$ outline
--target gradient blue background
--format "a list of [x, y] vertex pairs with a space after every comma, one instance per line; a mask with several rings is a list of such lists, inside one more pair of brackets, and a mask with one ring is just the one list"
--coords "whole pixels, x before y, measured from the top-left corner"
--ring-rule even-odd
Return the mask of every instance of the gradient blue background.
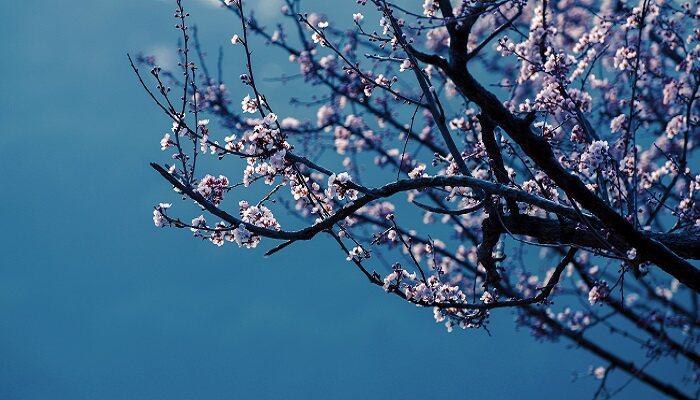
[[[192, 239], [187, 231], [154, 229], [151, 219], [152, 206], [162, 200], [176, 201], [168, 186], [148, 166], [149, 161], [165, 161], [157, 142], [170, 125], [138, 86], [124, 54], [141, 50], [163, 56], [174, 47], [173, 2], [149, 0], [70, 0], [61, 2], [6, 1], [0, 8], [0, 35], [2, 42], [0, 117], [0, 169], [2, 173], [0, 239], [0, 399], [376, 399], [411, 398], [547, 398], [564, 395], [569, 399], [589, 399], [598, 383], [588, 377], [571, 384], [571, 375], [602, 364], [585, 353], [568, 348], [568, 343], [539, 345], [527, 332], [514, 332], [511, 311], [499, 311], [492, 325], [492, 338], [481, 331], [447, 333], [443, 326], [433, 323], [431, 311], [408, 306], [368, 284], [325, 239], [299, 245], [267, 260], [257, 251], [244, 251], [230, 245], [220, 248]], [[227, 41], [239, 26], [228, 14], [200, 0], [190, 0], [186, 3], [200, 29], [203, 42], [213, 52], [223, 44], [230, 67], [238, 57]], [[351, 0], [341, 3], [313, 1], [341, 13], [349, 24]], [[261, 49], [261, 67], [272, 74], [279, 69]], [[634, 383], [621, 398], [647, 393], [644, 386]], [[228, 80], [236, 81], [238, 67], [227, 70]], [[270, 15], [261, 9], [261, 20]]]

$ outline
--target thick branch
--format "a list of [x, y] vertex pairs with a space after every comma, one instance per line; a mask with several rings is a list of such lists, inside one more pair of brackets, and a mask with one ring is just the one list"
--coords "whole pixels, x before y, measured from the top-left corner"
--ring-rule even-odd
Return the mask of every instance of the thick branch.
[[700, 271], [672, 251], [667, 246], [640, 232], [624, 218], [588, 189], [580, 179], [565, 169], [557, 160], [549, 143], [532, 131], [529, 123], [516, 117], [506, 109], [496, 96], [478, 83], [465, 68], [460, 70], [448, 69], [446, 72], [461, 92], [480, 107], [484, 113], [497, 123], [550, 178], [571, 197], [596, 216], [613, 232], [617, 234], [636, 250], [640, 257], [657, 265], [663, 270], [676, 278], [682, 283], [696, 292], [700, 292]]
[[[506, 233], [505, 230], [512, 234], [529, 236], [535, 238], [539, 243], [550, 244], [574, 245], [579, 247], [594, 248], [603, 248], [599, 238], [587, 229], [578, 227], [576, 222], [569, 220], [564, 220], [566, 224], [562, 224], [558, 221], [546, 218], [522, 216], [505, 216], [501, 218], [500, 233]], [[676, 232], [674, 233], [644, 233], [647, 238], [661, 243], [682, 257], [689, 259], [700, 259], [700, 233], [694, 232]], [[629, 245], [619, 236], [614, 234], [607, 237], [607, 242], [617, 248], [625, 251], [629, 249]]]

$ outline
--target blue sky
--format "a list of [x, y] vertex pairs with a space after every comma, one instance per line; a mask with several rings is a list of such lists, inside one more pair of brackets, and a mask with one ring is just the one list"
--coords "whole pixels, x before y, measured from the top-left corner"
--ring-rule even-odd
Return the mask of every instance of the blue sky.
[[[0, 99], [0, 168], [3, 172], [0, 282], [0, 399], [235, 399], [476, 398], [543, 398], [543, 389], [573, 399], [589, 399], [597, 383], [588, 377], [570, 384], [572, 375], [600, 362], [563, 344], [538, 344], [525, 332], [514, 332], [509, 311], [500, 311], [492, 323], [492, 338], [481, 331], [447, 333], [443, 326], [433, 323], [431, 311], [408, 306], [368, 284], [325, 239], [297, 245], [275, 257], [263, 259], [260, 251], [244, 251], [231, 245], [220, 248], [193, 239], [186, 231], [154, 229], [151, 218], [153, 204], [174, 199], [168, 186], [148, 166], [149, 161], [164, 161], [157, 144], [169, 125], [139, 87], [126, 61], [126, 52], [166, 53], [176, 43], [171, 0], [69, 1], [59, 2], [5, 2], [0, 14], [3, 60], [0, 65], [4, 94]], [[236, 58], [228, 43], [237, 26], [230, 16], [202, 0], [186, 2], [205, 44], [213, 51], [224, 44], [229, 62]], [[277, 67], [262, 54], [262, 67], [274, 72]], [[317, 2], [350, 15], [350, 7]], [[625, 393], [630, 397], [644, 388], [635, 383]], [[258, 15], [265, 19], [273, 7], [262, 7]], [[226, 73], [231, 81], [239, 75], [235, 67]]]

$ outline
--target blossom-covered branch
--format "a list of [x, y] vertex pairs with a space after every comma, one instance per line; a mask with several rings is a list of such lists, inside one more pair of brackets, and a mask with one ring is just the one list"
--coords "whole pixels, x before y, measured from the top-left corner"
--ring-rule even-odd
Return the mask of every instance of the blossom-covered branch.
[[[153, 210], [154, 224], [190, 230], [195, 237], [223, 247], [228, 241], [249, 249], [265, 242], [268, 256], [291, 249], [294, 243], [329, 234], [345, 256], [369, 282], [410, 304], [433, 308], [435, 320], [453, 327], [487, 329], [491, 313], [513, 308], [517, 323], [542, 341], [564, 338], [603, 360], [605, 366], [591, 367], [589, 376], [600, 381], [597, 395], [623, 390], [611, 370], [619, 370], [674, 398], [685, 398], [700, 385], [700, 359], [695, 351], [700, 339], [700, 268], [700, 175], [696, 145], [700, 138], [700, 44], [698, 4], [643, 0], [636, 4], [619, 0], [554, 2], [519, 0], [427, 0], [413, 8], [381, 0], [347, 1], [357, 9], [347, 15], [325, 15], [306, 10], [300, 0], [286, 0], [275, 26], [260, 24], [241, 0], [221, 0], [222, 9], [236, 19], [238, 29], [231, 39], [239, 85], [226, 84], [220, 56], [215, 75], [203, 46], [187, 25], [189, 16], [178, 0], [176, 15], [181, 46], [179, 67], [174, 71], [163, 70], [156, 59], [142, 55], [129, 60], [138, 80], [172, 125], [160, 141], [160, 149], [171, 154], [171, 161], [150, 164], [188, 204], [159, 203]], [[253, 50], [264, 47], [290, 64], [280, 77], [260, 76]], [[653, 371], [657, 360], [671, 358], [688, 365], [682, 379], [668, 383]], [[589, 332], [604, 331], [644, 349], [635, 355], [608, 345]], [[294, 89], [285, 93], [265, 93], [259, 79], [273, 79]], [[139, 68], [150, 67], [150, 80]]]

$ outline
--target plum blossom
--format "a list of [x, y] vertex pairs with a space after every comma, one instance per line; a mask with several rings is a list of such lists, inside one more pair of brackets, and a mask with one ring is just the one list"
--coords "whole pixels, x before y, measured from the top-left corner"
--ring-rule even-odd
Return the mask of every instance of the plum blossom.
[[419, 164], [408, 174], [411, 179], [421, 178], [419, 177], [428, 176], [424, 172], [426, 168], [426, 164]]
[[153, 221], [155, 226], [158, 227], [162, 227], [164, 223], [164, 216], [162, 212], [162, 211], [167, 209], [171, 207], [173, 205], [170, 203], [161, 203], [154, 209], [153, 214]]
[[483, 303], [488, 304], [495, 302], [495, 298], [494, 297], [490, 292], [486, 291], [482, 294], [482, 295], [480, 299]]
[[349, 250], [348, 257], [345, 259], [349, 261], [355, 258], [360, 260], [369, 256], [369, 253], [361, 246], [355, 246], [350, 252]]
[[601, 380], [605, 377], [606, 373], [606, 368], [601, 366], [600, 366], [593, 369], [592, 374], [595, 378]]
[[449, 34], [446, 28], [440, 27], [429, 30], [426, 35], [425, 45], [427, 49], [434, 51], [439, 51], [448, 48], [450, 41]]
[[253, 113], [257, 112], [258, 108], [258, 102], [255, 100], [250, 99], [250, 95], [246, 95], [242, 101], [241, 100], [242, 109], [244, 113]]
[[322, 34], [318, 32], [314, 32], [312, 35], [312, 38], [313, 42], [318, 44], [324, 47], [325, 47], [329, 44], [326, 41], [326, 40]]
[[589, 168], [595, 170], [600, 168], [609, 158], [609, 146], [607, 141], [593, 141], [588, 147], [588, 148], [581, 156], [579, 164], [581, 169], [585, 169]]
[[281, 128], [286, 129], [297, 129], [299, 128], [301, 124], [299, 120], [295, 118], [291, 117], [284, 117], [280, 123]]
[[439, 7], [438, 3], [434, 0], [424, 0], [423, 7], [423, 15], [430, 17], [435, 16], [436, 12], [437, 11]]
[[225, 191], [227, 191], [229, 187], [229, 181], [225, 176], [221, 175], [217, 178], [211, 175], [206, 175], [199, 183], [196, 189], [198, 193], [202, 195], [206, 199], [215, 205], [219, 205], [223, 199]]
[[686, 121], [684, 115], [676, 115], [670, 120], [666, 126], [665, 131], [668, 139], [672, 139], [685, 128]]
[[255, 248], [259, 242], [259, 237], [252, 234], [249, 230], [248, 231], [242, 223], [236, 229], [232, 231], [232, 235], [233, 239], [238, 245], [240, 247]]
[[161, 148], [161, 150], [165, 150], [170, 147], [173, 143], [171, 139], [170, 138], [170, 134], [166, 133], [163, 137], [160, 142]]
[[610, 129], [612, 133], [614, 133], [622, 131], [626, 122], [627, 118], [625, 114], [621, 114], [611, 120], [610, 125]]
[[317, 112], [317, 126], [321, 127], [329, 125], [333, 121], [337, 118], [337, 109], [331, 105], [322, 105]]
[[191, 223], [192, 227], [190, 228], [192, 232], [198, 232], [199, 228], [207, 228], [205, 216], [201, 215], [192, 220]]
[[600, 281], [595, 284], [590, 290], [588, 294], [588, 300], [591, 305], [595, 305], [607, 297], [609, 293], [609, 289], [607, 283], [604, 281]]
[[347, 185], [352, 182], [351, 176], [347, 172], [343, 172], [339, 174], [333, 174], [329, 176], [328, 181], [328, 187], [326, 193], [329, 198], [338, 198], [339, 200], [343, 200], [347, 197], [351, 200], [355, 200], [357, 197], [357, 190], [348, 188]]
[[505, 56], [509, 55], [513, 53], [515, 49], [515, 43], [514, 43], [506, 36], [503, 37], [498, 40], [498, 44], [496, 47], [496, 51], [497, 51], [502, 55], [500, 56]]
[[679, 84], [676, 80], [672, 80], [672, 81], [666, 84], [663, 89], [663, 104], [667, 105], [675, 102], [678, 97], [680, 90]]
[[637, 53], [635, 49], [626, 47], [620, 47], [616, 52], [614, 59], [614, 67], [622, 71], [628, 70], [632, 68], [631, 62], [637, 57]]
[[278, 118], [276, 114], [274, 113], [270, 113], [266, 115], [263, 120], [263, 123], [268, 126], [272, 126], [277, 120]]

